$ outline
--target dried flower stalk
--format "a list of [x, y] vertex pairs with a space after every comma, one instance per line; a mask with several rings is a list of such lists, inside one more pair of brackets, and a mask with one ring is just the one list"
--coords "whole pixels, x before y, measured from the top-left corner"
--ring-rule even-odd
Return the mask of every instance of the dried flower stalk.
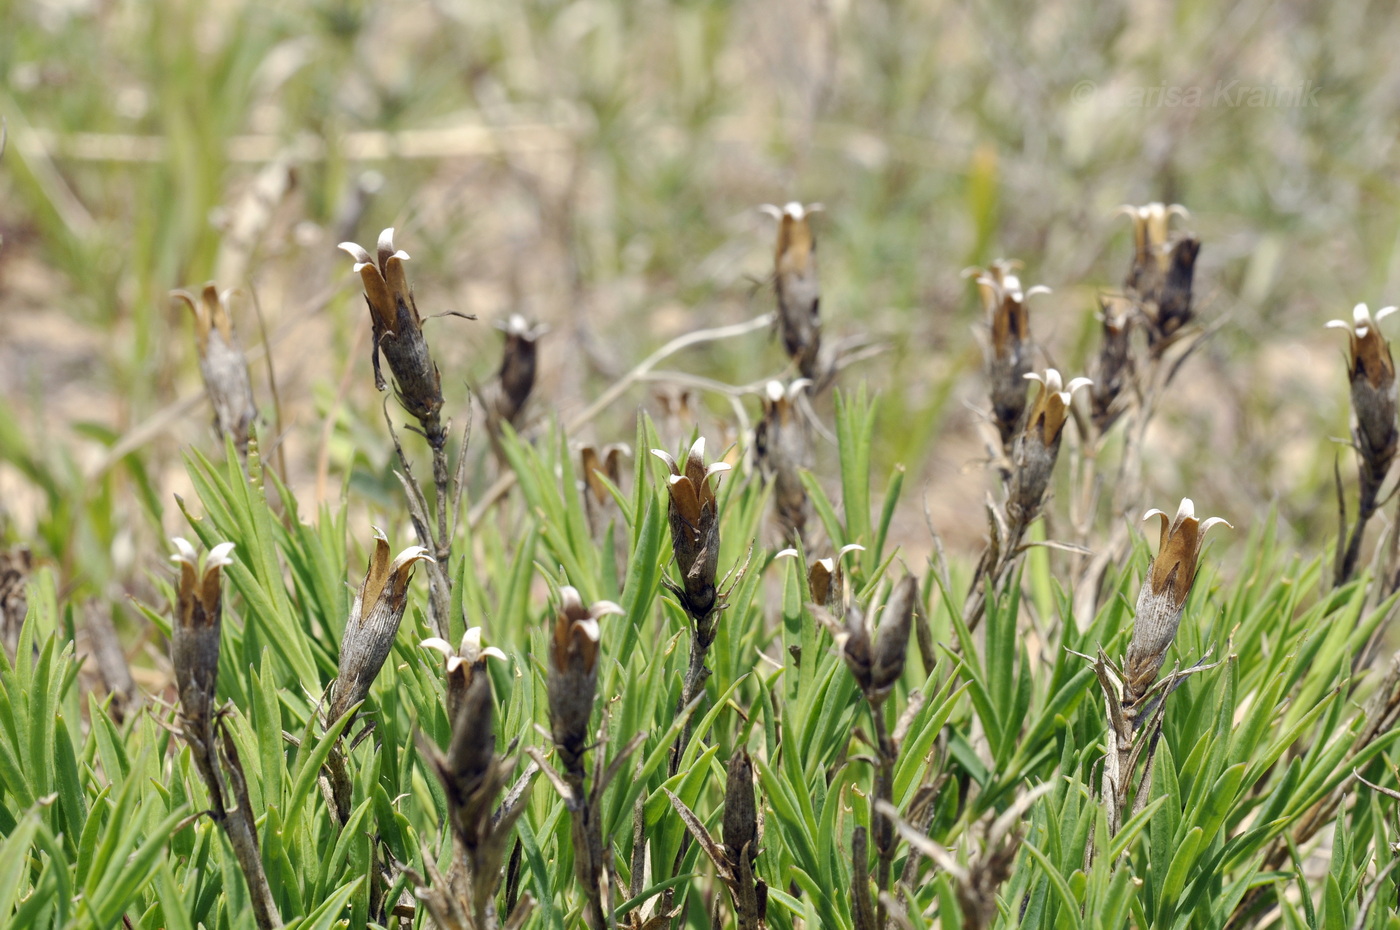
[[247, 361], [232, 324], [228, 302], [231, 291], [219, 292], [212, 282], [204, 286], [199, 297], [183, 290], [172, 291], [171, 296], [185, 304], [194, 316], [200, 369], [214, 413], [214, 424], [219, 435], [231, 437], [240, 455], [246, 457], [251, 427], [257, 414], [250, 381]]

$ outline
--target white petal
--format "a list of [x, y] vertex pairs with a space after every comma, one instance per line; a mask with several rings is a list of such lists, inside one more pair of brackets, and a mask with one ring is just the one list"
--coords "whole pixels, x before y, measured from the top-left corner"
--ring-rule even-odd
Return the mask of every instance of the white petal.
[[678, 475], [680, 470], [676, 461], [668, 452], [658, 449], [651, 449], [651, 453], [659, 458], [667, 464], [673, 475]]
[[1189, 498], [1183, 498], [1181, 502], [1175, 519], [1180, 522], [1183, 518], [1190, 519], [1195, 518], [1193, 501]]
[[788, 387], [787, 392], [789, 398], [794, 399], [803, 391], [809, 388], [813, 384], [812, 379], [803, 377], [795, 379]]
[[205, 566], [206, 570], [211, 568], [232, 565], [234, 561], [229, 557], [236, 545], [232, 542], [224, 542], [215, 546], [208, 555]]
[[181, 537], [172, 537], [172, 543], [177, 550], [176, 554], [170, 557], [172, 561], [184, 562], [193, 565], [197, 564], [198, 556], [196, 551], [189, 541]]
[[707, 467], [705, 475], [706, 479], [724, 472], [731, 470], [732, 466], [724, 462], [716, 462]]
[[774, 557], [775, 559], [788, 557], [795, 558], [799, 556], [798, 550], [790, 547], [777, 552]]
[[1366, 303], [1359, 303], [1354, 307], [1353, 316], [1355, 323], [1359, 326], [1371, 322], [1371, 317]]
[[1325, 325], [1326, 328], [1338, 328], [1350, 331], [1352, 330], [1352, 324], [1342, 320], [1335, 319], [1328, 321]]
[[481, 656], [495, 658], [501, 661], [508, 661], [508, 656], [500, 649], [493, 646], [484, 648], [481, 652]]
[[358, 244], [351, 242], [343, 242], [338, 244], [337, 248], [346, 252], [354, 258], [356, 262], [355, 271], [358, 272], [361, 267], [366, 264], [372, 264], [372, 258], [368, 252]]
[[805, 214], [804, 206], [799, 202], [793, 201], [785, 204], [784, 211], [785, 214], [799, 220], [803, 218]]
[[1199, 529], [1199, 533], [1202, 537], [1212, 527], [1218, 524], [1224, 525], [1228, 528], [1233, 529], [1233, 525], [1223, 518], [1217, 517], [1212, 517], [1202, 522]]
[[574, 626], [582, 630], [589, 639], [595, 643], [599, 641], [601, 634], [600, 627], [596, 619], [590, 618], [582, 620], [574, 621]]
[[703, 462], [705, 445], [705, 438], [700, 435], [690, 449], [688, 454], [688, 458], [697, 458]]
[[783, 212], [778, 206], [771, 204], [761, 204], [759, 210], [775, 219], [781, 219]]
[[479, 626], [470, 628], [464, 633], [459, 650], [459, 654], [466, 655], [470, 652], [479, 652], [481, 647], [481, 640], [482, 630]]
[[1039, 294], [1052, 294], [1053, 292], [1051, 288], [1043, 285], [1036, 285], [1026, 291], [1024, 297], [1027, 298]]
[[765, 388], [768, 399], [773, 402], [781, 400], [787, 395], [781, 383], [775, 380], [770, 380], [767, 384]]
[[1164, 511], [1154, 508], [1146, 512], [1141, 520], [1145, 521], [1155, 516], [1167, 517], [1168, 515]]
[[582, 608], [582, 603], [581, 596], [575, 587], [565, 585], [560, 588], [560, 593], [564, 609], [567, 610], [571, 608]]
[[1387, 306], [1378, 310], [1372, 317], [1373, 321], [1377, 323], [1394, 312], [1398, 309], [1396, 306]]
[[837, 555], [837, 560], [844, 558], [848, 553], [860, 551], [861, 552], [865, 551], [865, 547], [859, 544], [847, 544], [840, 549]]
[[1045, 373], [1044, 383], [1048, 391], [1057, 392], [1063, 391], [1063, 383], [1059, 372], [1053, 368], [1048, 368]]
[[421, 559], [426, 561], [435, 562], [427, 548], [420, 546], [412, 546], [402, 551], [395, 559], [391, 566], [391, 572], [396, 572], [406, 565]]
[[433, 649], [440, 652], [446, 657], [450, 659], [456, 655], [450, 644], [446, 641], [437, 637], [431, 637], [420, 642], [420, 647], [424, 648]]
[[1093, 384], [1092, 380], [1086, 377], [1078, 377], [1071, 380], [1065, 389], [1065, 394], [1073, 394], [1073, 392], [1081, 388], [1090, 386]]
[[612, 615], [625, 615], [625, 611], [621, 606], [614, 602], [606, 600], [602, 600], [594, 603], [590, 609], [590, 613], [595, 620], [603, 616]]
[[1046, 379], [1038, 373], [1034, 372], [1028, 372], [1023, 377], [1027, 380], [1032, 380], [1044, 384], [1046, 383]]
[[393, 237], [395, 231], [393, 227], [389, 227], [384, 229], [380, 234], [377, 245], [381, 254], [394, 252]]

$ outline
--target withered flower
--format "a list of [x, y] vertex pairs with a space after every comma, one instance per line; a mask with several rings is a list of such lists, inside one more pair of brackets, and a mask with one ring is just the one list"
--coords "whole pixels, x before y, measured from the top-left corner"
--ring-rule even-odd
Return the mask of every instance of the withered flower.
[[1183, 499], [1174, 519], [1159, 509], [1148, 510], [1143, 520], [1156, 516], [1160, 518], [1161, 530], [1157, 555], [1151, 562], [1138, 599], [1133, 634], [1126, 653], [1123, 705], [1125, 715], [1131, 716], [1136, 706], [1157, 678], [1166, 653], [1177, 633], [1185, 603], [1196, 577], [1198, 559], [1208, 530], [1218, 524], [1231, 525], [1222, 518], [1197, 519], [1191, 499]]
[[754, 868], [758, 857], [761, 835], [755, 796], [752, 761], [744, 748], [738, 747], [728, 763], [722, 823], [722, 843], [729, 874], [726, 882], [730, 887], [741, 927], [758, 927], [766, 917], [767, 885], [754, 875]]
[[682, 574], [683, 586], [679, 594], [684, 608], [691, 617], [701, 620], [709, 616], [717, 603], [716, 580], [720, 546], [718, 509], [713, 478], [730, 469], [728, 464], [719, 461], [706, 466], [704, 462], [704, 438], [700, 437], [693, 443], [683, 466], [665, 451], [653, 449], [652, 453], [665, 461], [672, 474], [668, 478], [669, 514], [674, 556]]
[[1158, 201], [1141, 206], [1123, 205], [1116, 212], [1130, 216], [1133, 225], [1134, 255], [1124, 285], [1126, 292], [1144, 302], [1158, 302], [1167, 273], [1170, 251], [1168, 240], [1170, 219], [1173, 215], [1189, 219], [1189, 212], [1179, 204], [1164, 205]]
[[359, 244], [344, 242], [338, 246], [355, 259], [354, 271], [360, 275], [371, 316], [373, 341], [372, 358], [377, 388], [382, 391], [386, 386], [379, 362], [381, 349], [394, 377], [400, 402], [408, 412], [418, 419], [433, 449], [441, 449], [446, 440], [446, 432], [439, 419], [443, 400], [438, 369], [430, 354], [403, 263], [409, 259], [408, 254], [394, 248], [392, 227], [381, 232], [378, 244], [378, 264]]
[[494, 413], [501, 420], [518, 425], [535, 383], [537, 366], [537, 342], [548, 330], [547, 326], [530, 324], [523, 316], [512, 314], [506, 321], [496, 324], [505, 334], [502, 360], [494, 397]]
[[787, 354], [795, 361], [802, 376], [819, 383], [823, 374], [819, 361], [821, 345], [820, 290], [816, 259], [816, 244], [809, 220], [810, 213], [822, 210], [822, 205], [790, 202], [781, 208], [767, 203], [760, 208], [779, 223], [774, 270], [778, 309], [777, 325]]
[[582, 756], [589, 739], [589, 720], [594, 704], [600, 636], [599, 620], [602, 616], [623, 614], [622, 607], [610, 601], [598, 601], [590, 607], [584, 607], [578, 591], [569, 585], [561, 588], [561, 604], [555, 619], [548, 686], [552, 736], [566, 772], [582, 775]]
[[808, 507], [807, 493], [800, 477], [800, 470], [810, 467], [811, 457], [807, 427], [795, 405], [796, 398], [812, 384], [808, 379], [798, 378], [785, 388], [779, 381], [768, 381], [763, 399], [763, 416], [755, 429], [754, 441], [755, 457], [765, 480], [772, 482], [775, 511], [787, 537], [795, 541], [800, 537], [806, 523]]
[[339, 673], [327, 713], [328, 722], [335, 722], [353, 705], [364, 699], [390, 652], [407, 605], [407, 589], [415, 563], [421, 560], [433, 561], [426, 548], [419, 546], [408, 547], [391, 560], [388, 541], [382, 532], [375, 528], [375, 545], [365, 578], [355, 596], [342, 638], [339, 663]]
[[1091, 391], [1093, 424], [1100, 433], [1107, 431], [1122, 412], [1122, 404], [1118, 401], [1133, 375], [1134, 363], [1131, 348], [1131, 329], [1133, 317], [1133, 304], [1125, 298], [1105, 295], [1100, 297], [1101, 342]]
[[1397, 448], [1397, 388], [1394, 363], [1389, 343], [1382, 335], [1377, 324], [1398, 308], [1392, 306], [1380, 309], [1372, 317], [1365, 303], [1355, 305], [1352, 323], [1341, 320], [1328, 321], [1327, 327], [1348, 330], [1350, 353], [1348, 370], [1353, 410], [1353, 440], [1360, 460], [1361, 486], [1361, 512], [1367, 517], [1374, 511], [1378, 491], [1392, 464]]
[[447, 681], [446, 696], [447, 717], [454, 725], [471, 681], [477, 671], [484, 670], [487, 657], [507, 661], [507, 655], [495, 646], [481, 647], [481, 627], [472, 627], [465, 632], [459, 648], [454, 650], [450, 643], [438, 637], [431, 637], [422, 641], [420, 646], [438, 651], [445, 657]]
[[257, 414], [245, 356], [232, 324], [228, 300], [231, 291], [219, 292], [212, 282], [205, 285], [199, 298], [185, 290], [173, 290], [170, 296], [185, 303], [194, 315], [200, 369], [214, 413], [215, 426], [220, 435], [231, 437], [241, 456], [246, 454], [251, 426]]
[[1007, 509], [1012, 522], [1012, 538], [1017, 540], [1038, 513], [1056, 461], [1064, 425], [1069, 415], [1073, 392], [1092, 383], [1086, 378], [1074, 378], [1065, 386], [1058, 371], [1051, 368], [1043, 376], [1031, 372], [1025, 378], [1040, 382], [1041, 387], [1029, 411], [1025, 425], [1013, 448], [1012, 460], [1013, 471]]
[[1149, 331], [1149, 342], [1155, 346], [1163, 340], [1168, 340], [1190, 321], [1192, 316], [1192, 290], [1195, 264], [1200, 248], [1199, 238], [1186, 236], [1177, 240], [1170, 246], [1163, 283], [1159, 297], [1154, 327]]
[[[809, 594], [812, 602], [839, 617], [844, 617], [847, 593], [842, 563], [846, 555], [855, 552], [865, 551], [865, 547], [858, 544], [847, 544], [840, 549], [836, 556], [830, 556], [812, 561], [808, 567]], [[775, 558], [795, 557], [799, 554], [796, 549], [788, 548], [775, 554]]]
[[890, 693], [903, 672], [917, 589], [917, 583], [913, 576], [906, 575], [895, 587], [883, 608], [878, 630], [873, 634], [862, 610], [854, 604], [847, 609], [844, 627], [836, 635], [837, 645], [853, 676], [870, 704], [877, 707]]
[[199, 744], [196, 756], [212, 758], [214, 729], [213, 705], [216, 690], [221, 631], [221, 569], [234, 563], [230, 556], [235, 544], [227, 541], [215, 546], [201, 564], [198, 553], [186, 539], [176, 537], [171, 540], [177, 551], [170, 559], [179, 565], [180, 576], [177, 591], [177, 608], [172, 630], [172, 658], [181, 707], [182, 729], [190, 742]]
[[1046, 286], [1035, 286], [1023, 293], [1019, 279], [1013, 272], [1021, 266], [1016, 260], [997, 259], [988, 269], [970, 268], [964, 271], [965, 276], [975, 275], [990, 330], [990, 341], [986, 364], [994, 417], [1005, 449], [1009, 452], [1025, 413], [1027, 392], [1024, 378], [1031, 370], [1032, 345], [1026, 301], [1033, 295], [1051, 292]]
[[600, 448], [590, 444], [583, 445], [580, 449], [580, 462], [586, 501], [590, 501], [590, 507], [594, 505], [605, 505], [614, 500], [603, 478], [615, 486], [620, 486], [621, 478], [621, 457], [631, 455], [631, 448], [623, 443], [612, 443]]

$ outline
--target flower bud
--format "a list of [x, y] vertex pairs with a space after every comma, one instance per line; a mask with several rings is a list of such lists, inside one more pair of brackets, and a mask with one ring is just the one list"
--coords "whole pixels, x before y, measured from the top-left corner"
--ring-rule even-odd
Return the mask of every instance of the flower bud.
[[1105, 432], [1123, 411], [1119, 399], [1133, 374], [1134, 364], [1131, 348], [1131, 326], [1134, 312], [1131, 301], [1120, 297], [1102, 296], [1100, 300], [1101, 311], [1098, 317], [1102, 324], [1100, 350], [1097, 359], [1091, 393], [1093, 423], [1100, 433]]
[[918, 587], [916, 579], [911, 575], [906, 575], [895, 586], [883, 609], [875, 642], [871, 672], [870, 695], [874, 704], [888, 695], [903, 674]]
[[599, 619], [608, 614], [623, 614], [622, 608], [613, 602], [601, 601], [585, 609], [577, 589], [566, 585], [561, 590], [562, 603], [556, 616], [550, 653], [551, 663], [548, 684], [552, 736], [566, 772], [582, 775], [582, 756], [589, 739], [589, 721], [594, 704], [600, 635]]
[[752, 866], [758, 855], [759, 832], [755, 799], [752, 762], [746, 751], [740, 746], [734, 752], [728, 764], [722, 823], [722, 840], [732, 875], [739, 875], [741, 862]]
[[778, 305], [777, 326], [787, 354], [795, 361], [802, 376], [819, 383], [823, 375], [819, 361], [821, 345], [820, 290], [816, 259], [816, 245], [808, 215], [823, 209], [820, 204], [805, 205], [791, 201], [782, 208], [765, 204], [762, 210], [777, 220], [779, 225], [775, 257], [774, 279]]
[[715, 587], [720, 546], [718, 513], [714, 478], [731, 467], [725, 463], [704, 464], [704, 438], [700, 437], [692, 446], [682, 467], [667, 452], [652, 449], [653, 454], [665, 461], [671, 472], [668, 482], [669, 512], [673, 552], [683, 578], [682, 605], [691, 617], [700, 620], [708, 617], [715, 607], [717, 596]]
[[193, 546], [183, 538], [175, 537], [172, 541], [177, 551], [171, 558], [179, 567], [176, 613], [172, 627], [172, 658], [181, 707], [182, 728], [190, 741], [199, 743], [202, 752], [213, 752], [213, 707], [216, 690], [221, 633], [221, 567], [233, 564], [230, 554], [234, 547], [232, 542], [220, 543], [209, 552], [202, 565]]
[[327, 714], [328, 721], [335, 722], [352, 706], [364, 699], [390, 652], [407, 604], [407, 588], [416, 562], [422, 560], [433, 561], [424, 547], [412, 545], [391, 560], [389, 545], [384, 535], [375, 529], [375, 545], [365, 578], [354, 599], [342, 638], [339, 663], [339, 672]]
[[1174, 519], [1170, 520], [1165, 512], [1153, 508], [1143, 518], [1160, 517], [1161, 529], [1158, 552], [1151, 562], [1138, 599], [1133, 634], [1126, 653], [1123, 707], [1127, 713], [1138, 704], [1156, 679], [1168, 650], [1177, 633], [1185, 603], [1195, 580], [1198, 559], [1208, 530], [1217, 524], [1229, 525], [1223, 518], [1211, 518], [1200, 522], [1194, 515], [1194, 503], [1189, 499], [1183, 499]]
[[455, 725], [469, 685], [477, 672], [484, 671], [487, 657], [492, 657], [506, 662], [507, 655], [496, 647], [481, 647], [481, 627], [472, 627], [466, 631], [457, 650], [442, 638], [433, 637], [425, 640], [419, 645], [442, 652], [446, 660], [446, 707], [448, 720]]
[[1026, 378], [1040, 382], [1041, 386], [1035, 401], [1030, 409], [1023, 431], [1016, 441], [1012, 456], [1013, 472], [1007, 507], [1008, 514], [1013, 524], [1013, 536], [1016, 540], [1039, 512], [1056, 460], [1064, 426], [1069, 415], [1073, 392], [1092, 383], [1086, 378], [1075, 378], [1064, 386], [1057, 370], [1048, 368], [1044, 375], [1028, 374]]
[[1024, 378], [1031, 370], [1032, 345], [1026, 299], [1036, 294], [1051, 292], [1048, 288], [1035, 285], [1023, 294], [1019, 279], [1013, 272], [1021, 266], [1019, 262], [999, 258], [989, 269], [970, 268], [963, 272], [966, 277], [975, 274], [990, 331], [990, 340], [986, 363], [993, 413], [1004, 447], [1009, 451], [1025, 414], [1027, 395]]
[[407, 411], [418, 419], [433, 448], [441, 448], [446, 439], [446, 432], [439, 419], [443, 403], [438, 370], [431, 357], [403, 264], [409, 257], [404, 251], [394, 249], [393, 228], [382, 231], [378, 244], [378, 263], [358, 244], [345, 242], [338, 245], [355, 259], [354, 271], [360, 275], [371, 316], [373, 341], [372, 358], [377, 388], [384, 391], [385, 385], [379, 362], [381, 349], [395, 379], [398, 399]]
[[773, 484], [773, 498], [775, 511], [787, 537], [795, 542], [801, 535], [806, 523], [808, 506], [807, 492], [801, 480], [800, 470], [810, 467], [811, 456], [807, 428], [795, 406], [796, 397], [811, 384], [808, 379], [798, 378], [785, 388], [779, 381], [769, 381], [763, 399], [764, 416], [755, 428], [754, 443], [756, 461], [765, 479]]
[[1124, 286], [1129, 296], [1144, 304], [1159, 302], [1169, 266], [1169, 254], [1168, 235], [1171, 216], [1189, 217], [1189, 213], [1182, 205], [1155, 202], [1139, 207], [1126, 205], [1119, 208], [1118, 212], [1129, 216], [1133, 224], [1134, 254]]
[[1357, 304], [1353, 312], [1353, 323], [1333, 319], [1326, 326], [1348, 330], [1350, 338], [1350, 354], [1348, 372], [1351, 389], [1353, 416], [1353, 439], [1360, 461], [1362, 493], [1361, 510], [1367, 517], [1374, 508], [1376, 495], [1389, 470], [1397, 449], [1397, 389], [1394, 364], [1389, 344], [1378, 328], [1379, 321], [1395, 311], [1395, 307], [1382, 308], [1372, 317], [1366, 304]]
[[200, 369], [214, 413], [215, 426], [220, 435], [231, 437], [241, 456], [246, 454], [251, 426], [256, 416], [256, 408], [250, 382], [247, 362], [232, 325], [228, 304], [229, 290], [220, 294], [213, 283], [205, 284], [199, 298], [184, 290], [171, 291], [171, 296], [185, 303], [194, 315]]
[[531, 325], [520, 315], [512, 314], [506, 322], [497, 324], [505, 334], [502, 361], [493, 399], [495, 417], [516, 426], [520, 420], [535, 383], [537, 364], [537, 340], [549, 330], [541, 325]]

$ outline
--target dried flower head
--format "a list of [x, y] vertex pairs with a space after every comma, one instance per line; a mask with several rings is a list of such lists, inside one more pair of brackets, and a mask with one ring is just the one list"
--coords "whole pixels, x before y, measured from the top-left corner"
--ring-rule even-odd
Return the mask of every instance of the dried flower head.
[[582, 756], [589, 737], [588, 725], [595, 698], [598, 653], [601, 632], [599, 621], [602, 616], [624, 613], [620, 606], [610, 601], [600, 601], [586, 608], [577, 590], [569, 586], [560, 588], [561, 603], [555, 618], [550, 654], [551, 662], [548, 684], [552, 736], [566, 772], [582, 773]]
[[494, 415], [514, 426], [518, 425], [535, 384], [537, 365], [537, 341], [548, 331], [548, 327], [530, 323], [521, 315], [513, 314], [505, 321], [496, 325], [505, 335], [502, 360], [494, 399]]
[[446, 659], [445, 667], [447, 677], [446, 700], [448, 720], [454, 724], [472, 678], [478, 670], [484, 670], [487, 658], [495, 658], [502, 661], [508, 660], [506, 654], [495, 646], [481, 647], [482, 628], [472, 627], [465, 632], [459, 648], [454, 650], [450, 643], [438, 637], [433, 637], [423, 640], [419, 645], [440, 652]]
[[759, 853], [761, 830], [755, 796], [752, 760], [742, 747], [737, 747], [728, 763], [722, 822], [723, 853], [727, 867], [727, 880], [736, 909], [740, 913], [740, 926], [760, 926], [766, 915], [767, 885], [756, 877], [753, 870]]
[[1154, 325], [1149, 332], [1149, 342], [1158, 352], [1192, 319], [1192, 291], [1195, 265], [1200, 247], [1199, 239], [1189, 235], [1175, 240], [1169, 247], [1162, 286], [1158, 298]]
[[1105, 295], [1100, 297], [1101, 344], [1095, 368], [1091, 394], [1093, 423], [1100, 433], [1107, 431], [1122, 413], [1123, 405], [1121, 398], [1133, 375], [1134, 363], [1131, 348], [1131, 329], [1134, 313], [1133, 303], [1126, 298]]
[[233, 327], [229, 309], [230, 291], [219, 292], [212, 282], [204, 286], [199, 298], [185, 290], [173, 290], [170, 296], [183, 302], [194, 315], [200, 369], [214, 413], [215, 426], [220, 435], [231, 437], [241, 456], [246, 454], [251, 427], [257, 415], [245, 356]]
[[339, 663], [339, 672], [327, 713], [328, 721], [336, 721], [352, 706], [364, 699], [390, 652], [407, 605], [407, 588], [415, 565], [419, 560], [433, 561], [426, 548], [419, 546], [409, 547], [391, 559], [389, 543], [381, 530], [375, 528], [375, 545], [364, 580], [355, 596], [342, 638]]
[[895, 587], [881, 610], [878, 631], [872, 630], [863, 610], [853, 604], [848, 607], [843, 625], [834, 633], [837, 645], [851, 673], [869, 703], [878, 706], [890, 693], [903, 672], [917, 591], [917, 581], [907, 574]]
[[585, 443], [580, 449], [580, 462], [583, 482], [588, 498], [595, 504], [606, 504], [614, 500], [603, 478], [615, 486], [621, 486], [621, 457], [631, 455], [631, 447], [622, 443], [614, 443], [600, 447]]
[[1174, 519], [1159, 509], [1148, 510], [1143, 520], [1156, 516], [1160, 518], [1161, 530], [1157, 555], [1152, 560], [1138, 600], [1134, 630], [1126, 655], [1123, 708], [1129, 714], [1157, 678], [1166, 653], [1177, 633], [1185, 603], [1195, 580], [1199, 558], [1207, 530], [1218, 524], [1231, 525], [1222, 518], [1197, 519], [1191, 499], [1183, 499]]
[[221, 569], [234, 563], [230, 556], [235, 544], [227, 541], [215, 546], [201, 563], [195, 548], [185, 539], [176, 537], [171, 540], [177, 551], [171, 558], [179, 567], [176, 613], [172, 627], [172, 658], [181, 707], [182, 728], [190, 743], [199, 745], [201, 752], [213, 752], [213, 706], [216, 689], [221, 633]]
[[727, 463], [717, 462], [706, 466], [704, 460], [705, 440], [700, 436], [691, 447], [683, 466], [665, 451], [653, 449], [652, 453], [665, 461], [671, 473], [668, 479], [669, 515], [674, 555], [683, 579], [681, 594], [682, 605], [690, 616], [699, 620], [707, 617], [715, 609], [717, 596], [715, 587], [720, 546], [719, 521], [714, 478], [731, 468]]
[[754, 441], [755, 459], [765, 479], [774, 485], [773, 497], [775, 511], [787, 537], [795, 541], [799, 538], [806, 524], [808, 505], [807, 493], [800, 476], [801, 470], [810, 467], [811, 457], [808, 430], [795, 403], [798, 396], [811, 385], [810, 380], [800, 377], [787, 386], [777, 381], [768, 381], [763, 398], [763, 417], [755, 428]]
[[382, 232], [378, 242], [378, 263], [358, 244], [345, 242], [338, 245], [355, 259], [354, 271], [360, 275], [371, 317], [373, 341], [372, 358], [377, 387], [382, 391], [386, 387], [379, 363], [381, 349], [395, 378], [398, 398], [406, 410], [419, 420], [425, 434], [434, 448], [441, 448], [446, 440], [446, 432], [439, 419], [443, 401], [438, 370], [430, 354], [403, 263], [410, 259], [408, 254], [394, 248], [392, 227]]
[[986, 365], [994, 417], [1004, 446], [1009, 451], [1025, 412], [1027, 395], [1024, 378], [1031, 370], [1032, 345], [1026, 300], [1033, 295], [1050, 292], [1049, 288], [1036, 285], [1023, 293], [1019, 278], [1013, 272], [1021, 266], [1017, 261], [998, 259], [988, 269], [970, 268], [963, 272], [964, 276], [974, 276], [981, 295], [990, 335]]
[[1189, 217], [1189, 212], [1179, 204], [1164, 205], [1158, 201], [1141, 206], [1126, 205], [1119, 207], [1118, 213], [1128, 215], [1133, 223], [1134, 255], [1124, 285], [1126, 292], [1144, 302], [1157, 302], [1165, 278], [1169, 261], [1168, 239], [1171, 216]]
[[822, 205], [790, 202], [781, 208], [768, 203], [760, 208], [779, 222], [774, 270], [778, 309], [777, 325], [787, 354], [796, 362], [801, 375], [818, 383], [823, 375], [819, 361], [821, 345], [820, 288], [816, 259], [816, 244], [809, 220], [810, 214], [822, 210]]
[[1040, 382], [1041, 387], [1028, 413], [1024, 428], [1014, 444], [1012, 454], [1012, 474], [1007, 503], [1007, 514], [1010, 519], [1012, 540], [1018, 541], [1024, 531], [1039, 513], [1058, 453], [1064, 425], [1069, 415], [1073, 392], [1092, 383], [1086, 378], [1074, 378], [1065, 386], [1057, 370], [1049, 369], [1042, 375], [1031, 373], [1025, 377]]
[[1353, 409], [1353, 439], [1360, 461], [1362, 484], [1362, 512], [1368, 514], [1374, 508], [1376, 493], [1389, 470], [1397, 449], [1397, 388], [1394, 363], [1389, 343], [1382, 335], [1377, 323], [1395, 311], [1396, 307], [1381, 308], [1373, 317], [1364, 303], [1355, 305], [1352, 322], [1332, 320], [1326, 326], [1348, 330], [1350, 354], [1348, 369]]
[[[865, 551], [864, 547], [858, 544], [847, 544], [840, 549], [836, 556], [830, 556], [812, 561], [808, 567], [809, 594], [812, 602], [838, 617], [844, 617], [847, 594], [842, 564], [846, 556], [851, 553]], [[789, 548], [776, 553], [775, 558], [798, 557], [797, 549]]]

